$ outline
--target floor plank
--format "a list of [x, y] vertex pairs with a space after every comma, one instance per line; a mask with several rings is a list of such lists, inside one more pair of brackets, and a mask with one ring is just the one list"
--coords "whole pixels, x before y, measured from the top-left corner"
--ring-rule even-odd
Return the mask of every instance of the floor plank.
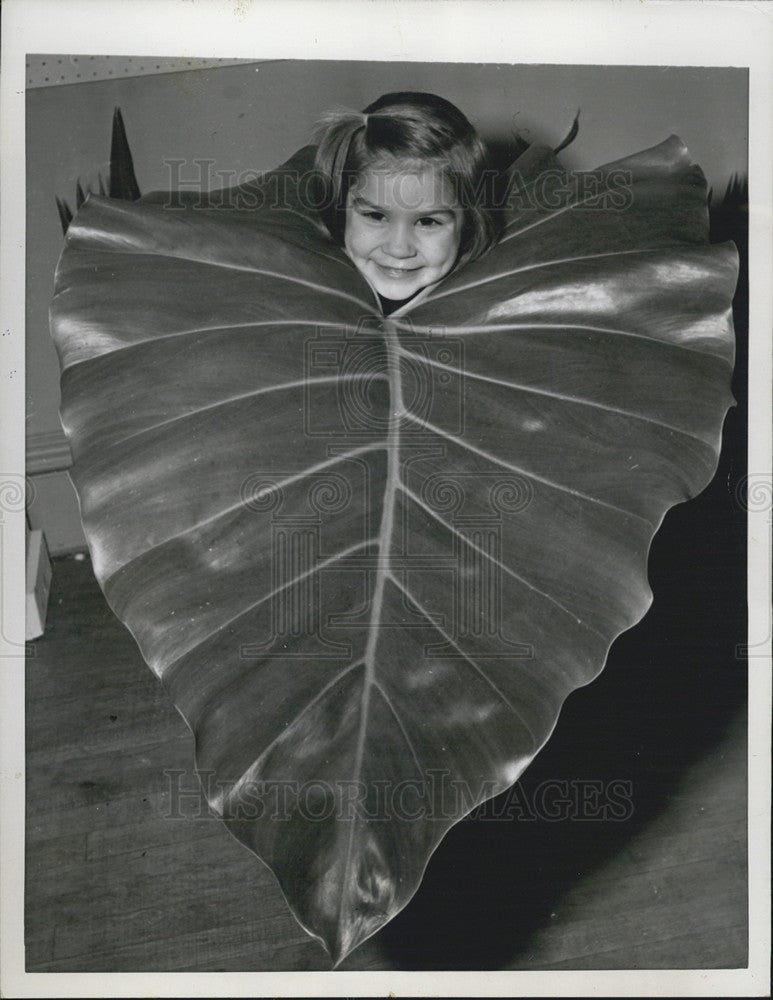
[[[86, 559], [56, 558], [48, 625], [27, 665], [26, 961], [28, 971], [248, 971], [328, 969], [325, 953], [294, 921], [272, 874], [209, 815], [195, 793], [173, 819], [175, 788], [193, 789], [192, 735], [141, 657], [130, 635], [107, 609]], [[688, 753], [678, 742], [682, 705], [651, 707], [662, 734], [628, 727], [625, 713], [639, 710], [629, 685], [653, 683], [644, 666], [623, 678], [612, 663], [609, 680], [592, 684], [581, 711], [566, 707], [555, 736], [521, 782], [528, 795], [545, 779], [603, 776], [631, 778], [632, 810], [622, 823], [473, 818], [457, 826], [441, 845], [414, 900], [393, 922], [349, 956], [342, 969], [479, 968], [536, 969], [742, 967], [746, 961], [746, 744], [742, 698], [715, 691], [717, 719], [712, 736]], [[686, 705], [697, 676], [689, 674], [681, 683]], [[589, 744], [587, 713], [595, 713], [595, 744]], [[673, 692], [672, 682], [664, 677], [659, 690]]]

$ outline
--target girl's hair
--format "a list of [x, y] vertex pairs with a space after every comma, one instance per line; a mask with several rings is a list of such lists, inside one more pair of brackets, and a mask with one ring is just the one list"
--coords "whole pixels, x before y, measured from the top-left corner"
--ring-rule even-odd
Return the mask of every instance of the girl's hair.
[[316, 149], [315, 164], [327, 189], [321, 214], [334, 239], [343, 244], [347, 193], [354, 180], [368, 168], [394, 170], [434, 168], [449, 182], [464, 215], [458, 263], [464, 263], [481, 255], [497, 237], [497, 216], [488, 201], [486, 166], [487, 158], [486, 148], [467, 118], [449, 101], [432, 94], [401, 92], [383, 95], [361, 113], [347, 109], [332, 110], [320, 117], [315, 130]]

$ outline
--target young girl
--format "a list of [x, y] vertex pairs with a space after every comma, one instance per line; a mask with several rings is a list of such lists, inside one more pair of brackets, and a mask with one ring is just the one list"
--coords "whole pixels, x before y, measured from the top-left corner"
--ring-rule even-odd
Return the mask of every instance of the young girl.
[[480, 256], [495, 240], [497, 233], [496, 216], [481, 196], [486, 165], [486, 148], [468, 120], [451, 102], [431, 94], [404, 92], [384, 95], [360, 113], [347, 110], [329, 111], [319, 122], [316, 133], [317, 147], [315, 164], [328, 188], [323, 217], [328, 229], [379, 296], [385, 315], [391, 312], [448, 274], [455, 266]]

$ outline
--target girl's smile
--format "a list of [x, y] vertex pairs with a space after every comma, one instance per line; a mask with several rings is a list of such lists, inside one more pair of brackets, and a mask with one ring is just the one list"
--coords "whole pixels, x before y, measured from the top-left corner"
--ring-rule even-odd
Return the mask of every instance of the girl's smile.
[[463, 213], [441, 175], [432, 170], [414, 173], [370, 169], [361, 174], [347, 194], [344, 248], [355, 265], [379, 294], [390, 299], [407, 299], [426, 286], [435, 283], [452, 269], [457, 259], [462, 233]]

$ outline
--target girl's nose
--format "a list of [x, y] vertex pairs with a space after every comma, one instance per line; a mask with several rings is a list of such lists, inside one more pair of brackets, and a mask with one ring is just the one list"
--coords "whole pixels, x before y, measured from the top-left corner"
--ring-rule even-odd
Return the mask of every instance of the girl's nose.
[[389, 256], [396, 259], [402, 259], [414, 256], [416, 251], [410, 236], [410, 232], [409, 227], [399, 224], [394, 224], [389, 227], [383, 247], [384, 252]]

